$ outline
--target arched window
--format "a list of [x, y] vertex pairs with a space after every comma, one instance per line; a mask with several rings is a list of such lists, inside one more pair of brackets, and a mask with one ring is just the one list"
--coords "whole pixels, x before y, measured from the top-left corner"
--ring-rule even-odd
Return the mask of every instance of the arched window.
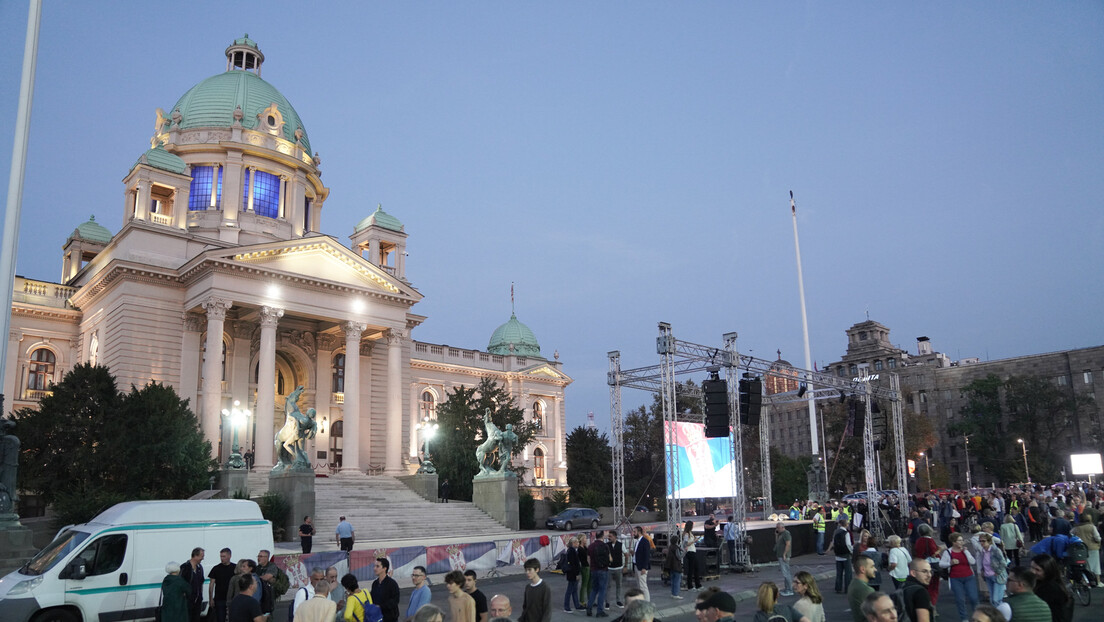
[[431, 391], [426, 390], [421, 393], [420, 414], [422, 420], [436, 420], [436, 399], [434, 395]]
[[544, 426], [543, 406], [540, 401], [535, 401], [532, 406], [532, 420], [538, 430], [543, 430]]
[[210, 209], [216, 209], [220, 207], [222, 188], [222, 167], [217, 167], [217, 176], [215, 166], [193, 166], [192, 171], [192, 178], [190, 189], [188, 210], [193, 211], [202, 211]]
[[40, 348], [31, 353], [28, 376], [27, 389], [32, 390], [46, 390], [50, 383], [52, 382], [55, 369], [56, 358], [54, 353], [50, 350], [46, 348]]
[[344, 379], [346, 358], [344, 353], [340, 353], [333, 356], [332, 373], [332, 393], [344, 393]]
[[534, 478], [539, 480], [545, 478], [545, 458], [543, 450], [539, 447], [534, 450], [533, 454], [534, 464]]
[[253, 210], [256, 214], [272, 218], [278, 218], [279, 211], [280, 178], [273, 174], [257, 170], [252, 170], [252, 184], [243, 184], [243, 205], [248, 205], [250, 185], [253, 191]]

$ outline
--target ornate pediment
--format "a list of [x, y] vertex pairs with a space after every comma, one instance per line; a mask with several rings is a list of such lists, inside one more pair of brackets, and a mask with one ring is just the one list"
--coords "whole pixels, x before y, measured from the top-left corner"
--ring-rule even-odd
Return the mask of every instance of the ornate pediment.
[[549, 364], [538, 364], [520, 371], [520, 375], [532, 377], [541, 377], [570, 382], [571, 378], [559, 371]]
[[301, 241], [279, 246], [252, 247], [239, 250], [226, 258], [236, 262], [244, 263], [258, 268], [293, 274], [298, 276], [362, 287], [366, 286], [393, 294], [407, 293], [407, 288], [399, 280], [328, 238], [318, 238], [308, 241]]

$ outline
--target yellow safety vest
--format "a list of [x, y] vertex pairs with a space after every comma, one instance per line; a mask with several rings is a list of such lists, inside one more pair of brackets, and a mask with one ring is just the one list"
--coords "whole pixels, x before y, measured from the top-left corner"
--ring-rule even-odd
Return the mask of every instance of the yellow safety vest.
[[823, 517], [819, 512], [814, 515], [812, 520], [814, 525], [815, 531], [822, 533], [825, 532], [825, 522]]

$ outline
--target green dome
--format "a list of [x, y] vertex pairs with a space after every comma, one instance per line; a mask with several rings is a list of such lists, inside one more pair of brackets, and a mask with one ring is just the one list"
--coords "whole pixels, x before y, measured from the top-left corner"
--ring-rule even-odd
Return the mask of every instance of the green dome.
[[398, 232], [403, 232], [403, 225], [397, 218], [383, 211], [381, 204], [377, 206], [377, 210], [357, 224], [355, 228], [354, 233], [358, 232], [370, 226], [375, 225], [390, 230]]
[[160, 143], [158, 145], [144, 153], [136, 162], [135, 166], [140, 163], [143, 163], [156, 168], [179, 174], [185, 174], [188, 165], [179, 157], [165, 150]]
[[[498, 327], [492, 335], [487, 349], [491, 354], [528, 356], [541, 356], [540, 347], [534, 334], [531, 329], [517, 319], [513, 312], [509, 321]], [[509, 349], [512, 344], [513, 350]]]
[[110, 231], [101, 225], [95, 222], [95, 218], [93, 214], [88, 221], [79, 225], [76, 229], [73, 237], [78, 237], [86, 240], [108, 244], [114, 235]]
[[294, 144], [296, 129], [303, 129], [302, 145], [305, 151], [311, 154], [309, 139], [299, 116], [288, 100], [276, 89], [256, 74], [248, 71], [234, 69], [208, 78], [189, 89], [176, 103], [169, 112], [179, 110], [182, 115], [181, 129], [208, 127], [230, 128], [234, 122], [234, 110], [240, 106], [243, 116], [241, 123], [245, 129], [256, 129], [259, 122], [258, 115], [275, 102], [283, 120], [282, 137]]

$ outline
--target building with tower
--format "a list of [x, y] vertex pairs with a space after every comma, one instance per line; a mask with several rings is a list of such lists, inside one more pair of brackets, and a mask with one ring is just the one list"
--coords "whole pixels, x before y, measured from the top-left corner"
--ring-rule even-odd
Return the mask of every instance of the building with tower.
[[513, 315], [493, 333], [486, 351], [417, 342], [412, 334], [426, 318], [413, 312], [423, 295], [406, 279], [406, 226], [380, 206], [354, 226], [347, 245], [322, 230], [322, 213], [331, 191], [320, 180], [321, 161], [298, 114], [287, 99], [261, 76], [265, 58], [248, 34], [226, 48], [226, 70], [193, 86], [167, 110], [158, 109], [151, 143], [125, 175], [121, 227], [115, 234], [93, 219], [78, 226], [63, 244], [62, 274], [58, 283], [20, 277], [16, 280], [4, 391], [12, 408], [34, 406], [75, 363], [93, 362], [109, 366], [122, 388], [156, 381], [169, 385], [189, 401], [221, 462], [229, 456], [232, 430], [224, 411], [238, 403], [252, 412], [237, 436], [261, 470], [274, 464], [272, 436], [283, 421], [283, 396], [303, 385], [302, 403], [316, 408], [321, 429], [311, 454], [316, 463], [354, 472], [410, 473], [417, 467], [419, 422], [432, 417], [448, 390], [489, 377], [504, 385], [530, 417], [540, 420], [542, 433], [515, 458], [528, 464], [526, 484], [564, 486], [565, 388], [571, 382], [557, 356], [544, 358], [534, 333]]

